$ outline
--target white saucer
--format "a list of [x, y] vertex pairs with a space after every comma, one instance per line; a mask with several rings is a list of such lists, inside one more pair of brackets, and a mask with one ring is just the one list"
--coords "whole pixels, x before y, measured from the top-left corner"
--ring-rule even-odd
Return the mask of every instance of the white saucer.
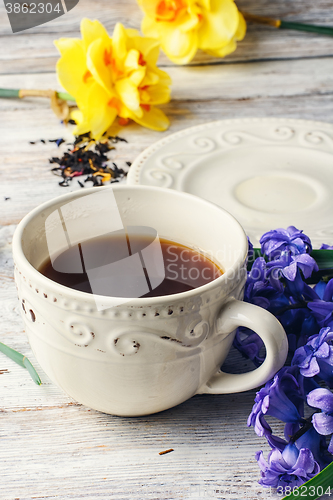
[[166, 187], [194, 194], [217, 204], [227, 210], [239, 220], [255, 246], [259, 245], [259, 238], [265, 231], [291, 225], [303, 230], [310, 237], [315, 248], [319, 248], [322, 243], [333, 244], [333, 125], [303, 120], [266, 118], [260, 119], [241, 119], [217, 121], [186, 129], [166, 137], [145, 150], [133, 163], [128, 174], [128, 183]]

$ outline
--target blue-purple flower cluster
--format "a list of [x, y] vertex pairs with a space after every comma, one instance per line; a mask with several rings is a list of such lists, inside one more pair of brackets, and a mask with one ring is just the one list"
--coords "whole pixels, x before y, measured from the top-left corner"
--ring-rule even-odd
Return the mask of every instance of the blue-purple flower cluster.
[[[286, 364], [256, 395], [254, 406], [248, 420], [248, 426], [253, 426], [258, 436], [264, 436], [272, 448], [266, 461], [261, 450], [255, 454], [262, 473], [259, 483], [263, 486], [282, 489], [299, 486], [313, 477], [333, 460], [333, 434], [333, 395], [331, 391], [333, 387], [333, 279], [328, 281], [323, 279], [312, 288], [306, 281], [318, 267], [311, 255], [312, 248], [310, 239], [295, 227], [291, 226], [286, 229], [278, 229], [265, 233], [260, 240], [262, 257], [256, 258], [249, 273], [245, 288], [244, 300], [266, 309], [277, 317], [285, 329], [289, 343], [289, 356]], [[254, 332], [241, 328], [237, 332], [234, 343], [235, 347], [258, 366], [263, 362], [262, 341]], [[267, 421], [267, 415], [284, 422], [284, 437], [274, 435], [271, 427]], [[249, 241], [249, 259], [253, 254], [253, 248]], [[322, 245], [323, 249], [333, 249], [327, 245]]]

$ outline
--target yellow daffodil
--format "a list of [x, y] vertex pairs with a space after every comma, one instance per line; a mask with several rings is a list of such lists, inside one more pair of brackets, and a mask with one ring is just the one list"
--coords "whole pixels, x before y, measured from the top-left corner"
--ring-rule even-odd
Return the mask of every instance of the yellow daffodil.
[[99, 139], [102, 135], [111, 125], [118, 115], [120, 124], [125, 124], [131, 119], [144, 126], [156, 130], [165, 130], [169, 124], [168, 118], [156, 105], [167, 103], [170, 98], [170, 86], [171, 80], [167, 73], [159, 69], [156, 65], [159, 53], [159, 44], [157, 40], [141, 37], [137, 31], [132, 29], [126, 29], [120, 24], [116, 24], [112, 38], [108, 34], [100, 22], [83, 19], [81, 25], [82, 39], [64, 38], [57, 40], [55, 44], [61, 55], [57, 65], [57, 72], [60, 83], [75, 99], [78, 107], [77, 111], [72, 114], [78, 124], [74, 134], [80, 134], [90, 131], [95, 139]]
[[178, 64], [186, 64], [193, 58], [197, 50], [200, 49], [214, 56], [223, 57], [236, 50], [236, 42], [244, 38], [246, 31], [246, 24], [242, 15], [238, 10], [233, 0], [137, 0], [145, 15], [142, 24], [142, 30], [145, 35], [159, 40], [162, 48], [170, 60]]

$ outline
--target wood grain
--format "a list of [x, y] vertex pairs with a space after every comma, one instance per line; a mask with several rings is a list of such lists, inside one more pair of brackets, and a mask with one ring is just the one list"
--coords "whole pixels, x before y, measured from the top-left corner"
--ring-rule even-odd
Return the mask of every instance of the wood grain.
[[[79, 29], [80, 21], [83, 17], [98, 18], [107, 28], [111, 34], [116, 22], [121, 22], [127, 27], [139, 29], [142, 17], [141, 12], [135, 0], [94, 0], [94, 9], [91, 10], [91, 0], [80, 0], [79, 4], [70, 12], [64, 16], [44, 25], [13, 35], [2, 3], [0, 3], [0, 74], [19, 73], [49, 72], [54, 70], [58, 55], [53, 43], [58, 37], [80, 37]], [[224, 59], [218, 59], [199, 52], [191, 64], [195, 65], [213, 63], [224, 64], [234, 62], [280, 59], [325, 57], [333, 55], [333, 38], [306, 33], [285, 30], [281, 31], [266, 27], [249, 24], [246, 37], [238, 46], [238, 50]], [[292, 10], [290, 1], [286, 0], [272, 3], [267, 0], [242, 0], [236, 3], [239, 8], [249, 12], [295, 21], [326, 25], [333, 25], [332, 21], [328, 13], [328, 9], [333, 7], [333, 1], [321, 0], [313, 2], [298, 0], [292, 2]], [[160, 60], [160, 66], [174, 66], [162, 53]]]
[[[268, 444], [245, 425], [252, 406], [255, 391], [229, 396], [197, 396], [177, 407], [156, 415], [131, 419], [115, 417], [90, 410], [69, 398], [48, 379], [33, 356], [23, 329], [13, 276], [13, 264], [10, 245], [13, 232], [20, 219], [38, 204], [71, 190], [81, 189], [75, 180], [70, 188], [61, 188], [56, 177], [51, 174], [48, 159], [65, 150], [64, 144], [59, 151], [53, 143], [42, 144], [39, 139], [72, 138], [71, 128], [66, 129], [53, 115], [45, 99], [0, 99], [0, 340], [28, 356], [41, 376], [43, 384], [38, 388], [27, 372], [0, 353], [0, 415], [1, 421], [0, 500], [60, 499], [137, 500], [219, 499], [238, 500], [279, 499], [278, 495], [258, 485], [259, 471], [253, 454], [259, 449], [269, 451]], [[186, 127], [224, 118], [267, 116], [300, 118], [333, 122], [333, 38], [248, 25], [248, 34], [235, 53], [220, 61], [200, 52], [189, 67], [176, 67], [161, 54], [160, 65], [165, 66], [173, 80], [172, 101], [163, 108], [172, 121], [168, 132], [158, 133], [132, 124], [118, 132], [129, 141], [117, 144], [111, 158], [122, 167], [158, 139]], [[80, 0], [78, 6], [65, 16], [37, 28], [13, 35], [1, 1], [0, 4], [0, 87], [60, 89], [53, 70], [58, 56], [52, 40], [61, 36], [79, 36], [79, 21], [84, 16], [101, 20], [111, 32], [116, 22], [122, 22], [129, 27], [139, 28], [142, 17], [135, 0]], [[248, 12], [302, 22], [333, 25], [333, 1], [285, 0], [238, 0], [237, 5]], [[228, 366], [239, 366], [242, 360], [232, 353]], [[160, 456], [159, 452], [172, 447], [175, 452]], [[274, 423], [274, 430], [282, 436], [282, 426]]]
[[[127, 139], [129, 144], [119, 142], [111, 156], [121, 167], [126, 167], [126, 161], [132, 162], [141, 151], [165, 135], [189, 126], [223, 118], [265, 116], [281, 116], [328, 121], [332, 120], [333, 68], [333, 59], [325, 58], [317, 60], [265, 61], [260, 63], [183, 67], [170, 67], [168, 70], [173, 80], [172, 101], [163, 108], [171, 120], [171, 128], [165, 133], [154, 132], [133, 124], [121, 130], [121, 135]], [[25, 213], [41, 203], [67, 190], [80, 189], [75, 179], [71, 188], [59, 188], [57, 178], [51, 175], [48, 159], [67, 149], [63, 145], [59, 151], [54, 144], [42, 144], [39, 139], [71, 138], [70, 130], [61, 125], [51, 111], [46, 99], [0, 99], [1, 120], [0, 125], [0, 136], [7, 138], [0, 142], [0, 151], [4, 166], [0, 188], [0, 203], [3, 208], [1, 219], [2, 224], [18, 223]], [[0, 75], [0, 88], [26, 85], [32, 88], [60, 88], [54, 74]], [[36, 141], [36, 145], [30, 145], [28, 141]], [[19, 137], [17, 130], [18, 123], [20, 127]], [[12, 198], [5, 202], [5, 197]]]
[[[2, 486], [0, 498], [6, 500], [35, 498], [134, 499], [223, 498], [233, 499], [265, 497], [267, 493], [257, 483], [258, 472], [253, 453], [263, 444], [246, 425], [246, 418], [253, 404], [254, 390], [243, 394], [224, 396], [197, 396], [177, 407], [155, 415], [130, 419], [106, 415], [89, 409], [75, 402], [49, 381], [32, 354], [23, 331], [12, 273], [13, 266], [10, 244], [15, 225], [0, 228], [0, 266], [7, 279], [1, 279], [0, 295], [2, 307], [0, 313], [2, 327], [0, 338], [29, 357], [40, 374], [43, 384], [39, 387], [34, 384], [26, 371], [4, 356], [0, 355], [0, 404], [2, 456], [0, 463]], [[160, 456], [159, 452], [171, 447], [175, 450], [167, 456]], [[235, 435], [235, 426], [242, 431]]]

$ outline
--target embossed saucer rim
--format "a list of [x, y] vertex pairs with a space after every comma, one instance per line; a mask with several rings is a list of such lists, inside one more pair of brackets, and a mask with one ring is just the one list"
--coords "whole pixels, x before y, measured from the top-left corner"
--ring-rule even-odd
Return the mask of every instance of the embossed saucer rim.
[[311, 120], [289, 118], [273, 117], [254, 117], [252, 118], [241, 118], [218, 120], [213, 121], [185, 128], [177, 132], [172, 133], [154, 143], [137, 156], [137, 158], [133, 161], [127, 176], [127, 184], [131, 185], [135, 184], [139, 184], [139, 177], [140, 171], [145, 162], [150, 155], [171, 142], [179, 138], [214, 127], [219, 126], [226, 125], [242, 124], [242, 123], [279, 122], [282, 124], [294, 125], [292, 124], [307, 125], [317, 127], [327, 128], [333, 131], [333, 123]]
[[[60, 295], [64, 294], [72, 300], [83, 300], [87, 303], [95, 304], [95, 298], [105, 298], [103, 297], [72, 289], [53, 281], [42, 274], [30, 263], [24, 254], [21, 244], [23, 234], [28, 223], [42, 211], [65, 200], [87, 195], [90, 193], [95, 193], [97, 189], [93, 187], [87, 189], [83, 192], [79, 191], [67, 193], [52, 199], [38, 206], [26, 215], [21, 221], [15, 231], [13, 237], [13, 245], [16, 249], [14, 263], [18, 271], [24, 276], [25, 280], [33, 277], [35, 285], [49, 290], [55, 295]], [[233, 276], [244, 264], [247, 257], [248, 245], [245, 233], [242, 227], [236, 219], [226, 210], [208, 201], [185, 192], [181, 193], [176, 191], [174, 192], [190, 199], [195, 198], [204, 205], [209, 206], [222, 211], [233, 220], [233, 223], [237, 224], [244, 237], [244, 245], [236, 261], [220, 276], [214, 280], [195, 289], [184, 292], [166, 296], [142, 298], [133, 298], [125, 305], [132, 307], [150, 307], [151, 305], [158, 306], [169, 299], [171, 304], [182, 300], [208, 291], [220, 286], [228, 280], [230, 275]], [[166, 192], [170, 193], [170, 189], [144, 185], [142, 186], [129, 186], [125, 184], [111, 187], [107, 186], [96, 188], [101, 190], [109, 189], [124, 190], [131, 188], [144, 191], [147, 190]]]
[[[333, 159], [333, 124], [320, 121], [278, 117], [261, 118], [254, 117], [219, 120], [186, 128], [162, 138], [143, 151], [134, 161], [128, 174], [127, 183], [131, 185], [152, 185], [164, 187], [182, 192], [189, 192], [221, 206], [232, 214], [241, 224], [255, 246], [260, 246], [259, 239], [264, 232], [274, 228], [296, 225], [310, 236], [314, 248], [319, 248], [323, 242], [333, 244], [333, 225], [330, 215], [333, 203], [327, 205], [326, 201], [333, 199], [329, 181], [324, 181], [330, 159], [314, 158], [305, 163], [303, 170], [304, 152], [308, 150], [316, 154], [326, 154]], [[247, 175], [253, 171], [245, 170], [239, 160], [238, 148], [244, 146], [244, 136], [248, 147], [279, 147], [278, 156], [271, 156], [271, 164], [262, 164], [260, 160], [253, 172], [253, 179], [257, 184], [257, 191], [261, 185], [266, 188], [270, 176], [274, 177], [282, 183], [284, 179], [299, 185], [296, 198], [286, 189], [286, 206], [284, 210], [279, 211], [277, 198], [279, 191], [273, 197], [271, 211], [263, 208], [265, 194], [257, 199], [255, 191], [251, 196], [252, 179]], [[216, 166], [217, 158], [222, 159], [225, 152], [236, 167], [232, 169], [230, 178], [225, 166], [221, 167], [226, 177], [223, 205], [217, 199], [215, 176], [216, 180], [220, 179]], [[289, 171], [288, 150], [292, 151], [294, 168]], [[213, 159], [209, 177], [204, 178], [207, 163]], [[307, 188], [313, 190], [313, 202], [308, 196]], [[256, 159], [256, 153], [250, 153], [249, 160]], [[320, 226], [316, 223], [322, 214]], [[321, 168], [313, 168], [312, 164]], [[280, 158], [283, 163], [278, 164]]]

